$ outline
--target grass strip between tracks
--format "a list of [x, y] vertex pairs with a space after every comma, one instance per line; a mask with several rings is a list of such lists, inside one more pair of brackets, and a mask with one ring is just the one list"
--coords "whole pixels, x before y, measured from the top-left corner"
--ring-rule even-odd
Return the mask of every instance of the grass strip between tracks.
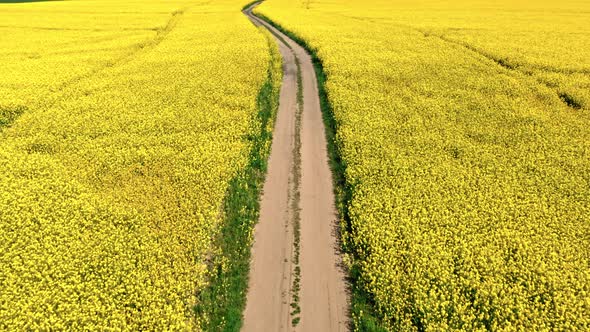
[[298, 325], [301, 319], [300, 315], [301, 311], [300, 303], [301, 275], [300, 257], [301, 231], [300, 199], [301, 173], [301, 128], [303, 108], [304, 107], [302, 74], [299, 60], [293, 52], [297, 69], [297, 108], [295, 118], [295, 136], [293, 150], [293, 165], [292, 169], [293, 183], [293, 196], [291, 201], [293, 214], [293, 235], [294, 239], [293, 248], [293, 282], [291, 291], [292, 297], [291, 307], [292, 325], [294, 327]]

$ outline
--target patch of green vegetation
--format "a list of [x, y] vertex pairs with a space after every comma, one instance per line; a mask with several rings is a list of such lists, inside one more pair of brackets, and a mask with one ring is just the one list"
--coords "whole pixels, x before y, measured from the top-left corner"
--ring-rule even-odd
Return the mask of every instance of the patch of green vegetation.
[[582, 102], [576, 99], [576, 98], [569, 94], [564, 92], [562, 92], [558, 94], [561, 100], [570, 107], [578, 110], [582, 108]]
[[8, 127], [9, 126], [21, 115], [26, 111], [26, 107], [22, 106], [6, 107], [1, 107], [0, 105], [0, 129], [4, 127]]
[[299, 302], [300, 298], [299, 295], [301, 287], [300, 284], [301, 278], [300, 255], [301, 229], [300, 202], [301, 163], [301, 126], [303, 107], [303, 91], [302, 74], [299, 59], [295, 55], [295, 61], [297, 68], [297, 108], [295, 122], [295, 134], [293, 152], [293, 170], [292, 168], [294, 194], [292, 199], [294, 246], [294, 255], [293, 259], [294, 269], [294, 276], [292, 288], [292, 299], [291, 306], [293, 310], [291, 313], [292, 317], [292, 327], [297, 326], [300, 321], [300, 316], [301, 310]]
[[58, 1], [64, 1], [62, 0], [0, 0], [0, 4], [7, 3], [24, 3], [37, 2], [41, 2]]

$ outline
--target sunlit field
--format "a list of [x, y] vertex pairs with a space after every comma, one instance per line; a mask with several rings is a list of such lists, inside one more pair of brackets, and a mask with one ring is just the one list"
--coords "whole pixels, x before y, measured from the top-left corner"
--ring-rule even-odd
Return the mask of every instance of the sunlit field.
[[58, 1], [0, 4], [0, 216], [0, 330], [193, 330], [206, 323], [206, 314], [195, 315], [194, 306], [199, 304], [198, 294], [208, 285], [209, 267], [219, 248], [213, 243], [224, 220], [223, 203], [231, 183], [239, 183], [240, 175], [248, 164], [255, 136], [260, 132], [257, 98], [270, 69], [271, 54], [268, 39], [241, 14], [242, 2], [228, 1]]
[[590, 93], [590, 6], [580, 1], [370, 1], [304, 1], [268, 0], [256, 11], [291, 33], [316, 53], [327, 76], [326, 89], [336, 123], [336, 142], [345, 168], [345, 181], [350, 197], [343, 222], [343, 237], [354, 279], [355, 298], [352, 313], [356, 330], [388, 329], [394, 331], [499, 330], [587, 330], [590, 326]]

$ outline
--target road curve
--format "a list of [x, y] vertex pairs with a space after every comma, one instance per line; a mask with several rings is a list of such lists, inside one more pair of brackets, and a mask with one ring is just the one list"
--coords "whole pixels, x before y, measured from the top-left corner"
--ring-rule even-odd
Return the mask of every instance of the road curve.
[[[280, 103], [274, 130], [267, 175], [262, 194], [260, 218], [254, 232], [254, 240], [243, 331], [348, 331], [348, 313], [349, 303], [346, 285], [346, 275], [342, 268], [337, 237], [337, 215], [334, 198], [332, 176], [328, 161], [327, 145], [321, 111], [316, 78], [311, 56], [299, 45], [266, 22], [252, 14], [255, 4], [243, 11], [255, 25], [264, 27], [274, 35], [283, 59], [283, 80], [280, 95]], [[294, 235], [300, 233], [300, 255], [298, 264], [295, 258]], [[294, 292], [299, 299], [300, 315], [291, 315]], [[292, 289], [293, 282], [297, 275], [294, 271], [296, 266], [300, 268], [300, 291]], [[302, 90], [302, 103], [298, 105], [298, 73]], [[297, 324], [291, 324], [294, 317], [301, 317]], [[294, 225], [297, 220], [300, 226], [298, 230]], [[293, 207], [294, 196], [298, 199]], [[302, 117], [297, 117], [299, 109]]]

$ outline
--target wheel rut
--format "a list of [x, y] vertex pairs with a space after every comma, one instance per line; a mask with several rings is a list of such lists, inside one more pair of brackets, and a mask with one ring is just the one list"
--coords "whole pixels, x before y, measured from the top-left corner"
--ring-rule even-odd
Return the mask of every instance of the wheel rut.
[[283, 61], [283, 81], [281, 87], [279, 109], [274, 129], [267, 174], [262, 194], [259, 221], [255, 228], [246, 307], [242, 331], [348, 331], [348, 313], [349, 303], [346, 284], [346, 273], [343, 269], [338, 243], [337, 218], [332, 178], [329, 162], [316, 76], [311, 56], [301, 46], [266, 22], [253, 14], [251, 10], [259, 4], [255, 4], [243, 11], [253, 23], [270, 31], [278, 44]]

